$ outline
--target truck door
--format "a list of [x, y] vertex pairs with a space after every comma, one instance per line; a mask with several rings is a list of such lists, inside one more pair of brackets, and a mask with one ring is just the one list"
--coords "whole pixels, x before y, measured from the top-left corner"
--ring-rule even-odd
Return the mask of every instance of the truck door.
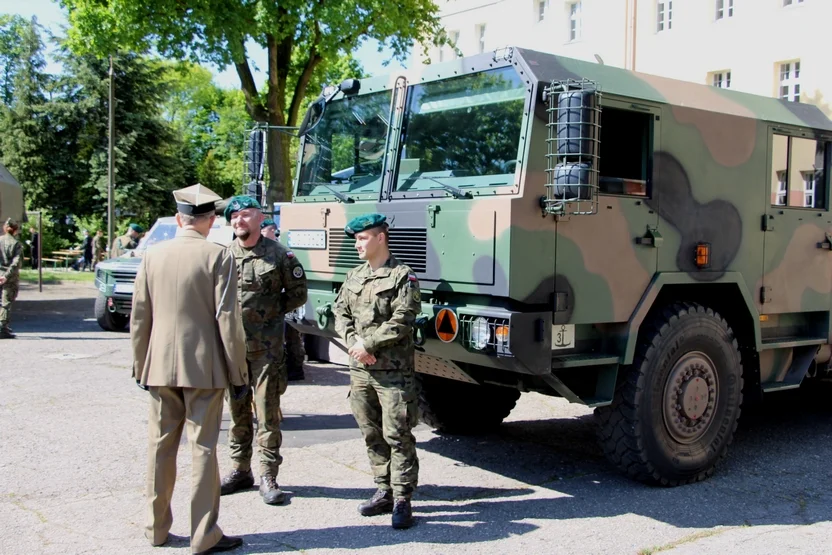
[[661, 144], [660, 107], [602, 97], [600, 117], [600, 145], [598, 159], [598, 189], [597, 204], [594, 214], [560, 217], [556, 225], [555, 288], [555, 324], [565, 324], [554, 328], [553, 349], [570, 348], [575, 324], [592, 324], [627, 321], [657, 269], [657, 257], [663, 239], [658, 229], [657, 205], [659, 192], [653, 183], [653, 159]]

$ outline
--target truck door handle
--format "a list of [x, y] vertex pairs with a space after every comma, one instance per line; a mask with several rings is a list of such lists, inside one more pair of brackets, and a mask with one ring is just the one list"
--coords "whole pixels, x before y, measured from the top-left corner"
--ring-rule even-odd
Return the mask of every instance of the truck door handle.
[[652, 228], [648, 226], [645, 235], [635, 238], [635, 243], [642, 245], [656, 247], [654, 248], [660, 247], [663, 242], [663, 238], [659, 232], [657, 228]]

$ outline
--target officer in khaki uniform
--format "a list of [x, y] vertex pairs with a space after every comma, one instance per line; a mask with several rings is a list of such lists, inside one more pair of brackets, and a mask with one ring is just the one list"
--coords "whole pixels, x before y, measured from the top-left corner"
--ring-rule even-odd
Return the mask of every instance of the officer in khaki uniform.
[[176, 474], [176, 458], [183, 426], [187, 426], [192, 455], [192, 486], [190, 510], [191, 551], [197, 553], [210, 553], [232, 549], [242, 544], [242, 539], [225, 536], [217, 523], [220, 497], [220, 478], [216, 450], [222, 417], [224, 392], [230, 383], [236, 396], [245, 395], [248, 383], [244, 337], [240, 308], [236, 298], [237, 272], [233, 256], [221, 246], [205, 240], [214, 221], [215, 202], [221, 198], [200, 184], [174, 192], [179, 229], [175, 238], [150, 247], [143, 256], [135, 282], [130, 329], [134, 360], [133, 375], [139, 386], [150, 392], [147, 493], [148, 507], [145, 535], [155, 547], [166, 543], [173, 518], [170, 506]]
[[351, 220], [345, 228], [347, 236], [355, 239], [359, 258], [367, 262], [348, 272], [334, 304], [335, 330], [346, 341], [350, 358], [350, 402], [353, 413], [364, 437], [375, 481], [379, 489], [371, 499], [359, 505], [360, 514], [370, 516], [392, 511], [392, 527], [409, 528], [413, 523], [410, 500], [417, 486], [419, 465], [414, 437], [411, 430], [418, 422], [417, 400], [418, 394], [414, 363], [413, 325], [422, 307], [418, 280], [411, 269], [397, 260], [389, 251], [387, 218], [380, 214], [367, 214]]
[[254, 486], [254, 478], [251, 468], [253, 433], [252, 402], [258, 419], [257, 442], [260, 453], [260, 494], [266, 504], [282, 504], [286, 496], [277, 483], [279, 467], [282, 463], [280, 448], [282, 444], [280, 398], [287, 388], [287, 378], [283, 350], [285, 313], [305, 303], [307, 298], [307, 282], [303, 267], [291, 251], [281, 244], [261, 235], [262, 210], [258, 201], [248, 196], [234, 196], [228, 203], [224, 211], [225, 218], [231, 225], [236, 238], [227, 248], [236, 260], [238, 274], [238, 296], [242, 309], [242, 318], [245, 331], [248, 366], [252, 388], [243, 400], [230, 400], [231, 423], [229, 427], [229, 445], [233, 468], [222, 480], [222, 495]]
[[16, 336], [9, 327], [11, 308], [18, 294], [19, 286], [19, 272], [23, 259], [22, 245], [15, 236], [19, 229], [19, 224], [10, 218], [5, 221], [3, 227], [4, 235], [0, 236], [0, 339], [14, 339]]

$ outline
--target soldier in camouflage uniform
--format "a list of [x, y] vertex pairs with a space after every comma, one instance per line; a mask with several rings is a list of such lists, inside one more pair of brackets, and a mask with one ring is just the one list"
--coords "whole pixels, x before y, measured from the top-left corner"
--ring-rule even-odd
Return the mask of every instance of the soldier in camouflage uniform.
[[15, 236], [19, 229], [19, 224], [10, 218], [4, 224], [4, 234], [0, 239], [0, 339], [12, 339], [16, 337], [9, 326], [11, 307], [17, 296], [19, 287], [19, 271], [23, 259], [22, 246]]
[[253, 198], [246, 196], [235, 196], [228, 203], [223, 214], [234, 230], [236, 238], [228, 247], [235, 257], [238, 273], [238, 297], [241, 304], [251, 388], [246, 397], [236, 401], [229, 398], [231, 421], [229, 429], [229, 446], [234, 469], [222, 479], [221, 494], [228, 494], [255, 485], [251, 467], [253, 430], [252, 401], [258, 419], [257, 442], [260, 452], [260, 493], [266, 504], [281, 504], [286, 498], [276, 481], [282, 458], [279, 451], [282, 442], [280, 397], [286, 390], [287, 380], [283, 349], [284, 313], [304, 304], [307, 298], [307, 284], [304, 269], [292, 252], [283, 245], [260, 234], [260, 224], [263, 218], [260, 204]]
[[113, 242], [110, 253], [110, 258], [114, 258], [119, 256], [128, 250], [133, 250], [138, 246], [138, 242], [145, 230], [140, 225], [133, 223], [129, 224], [127, 232], [123, 235], [116, 238]]
[[355, 238], [359, 255], [366, 263], [349, 271], [335, 301], [334, 311], [336, 331], [346, 342], [350, 354], [351, 408], [364, 437], [375, 481], [379, 489], [371, 499], [359, 505], [359, 512], [366, 517], [392, 511], [393, 528], [407, 528], [413, 525], [410, 499], [417, 486], [419, 465], [412, 428], [418, 423], [417, 404], [418, 388], [415, 376], [413, 330], [414, 321], [421, 310], [419, 283], [413, 271], [390, 254], [387, 242], [388, 230], [385, 216], [378, 214], [369, 214], [352, 219], [345, 228], [346, 235]]

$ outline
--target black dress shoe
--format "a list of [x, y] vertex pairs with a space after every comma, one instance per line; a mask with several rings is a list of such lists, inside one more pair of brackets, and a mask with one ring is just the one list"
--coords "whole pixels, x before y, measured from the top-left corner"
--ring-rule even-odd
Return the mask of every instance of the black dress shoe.
[[223, 535], [219, 541], [212, 547], [207, 550], [198, 553], [195, 555], [198, 555], [221, 552], [232, 550], [242, 546], [243, 542], [242, 538]]

